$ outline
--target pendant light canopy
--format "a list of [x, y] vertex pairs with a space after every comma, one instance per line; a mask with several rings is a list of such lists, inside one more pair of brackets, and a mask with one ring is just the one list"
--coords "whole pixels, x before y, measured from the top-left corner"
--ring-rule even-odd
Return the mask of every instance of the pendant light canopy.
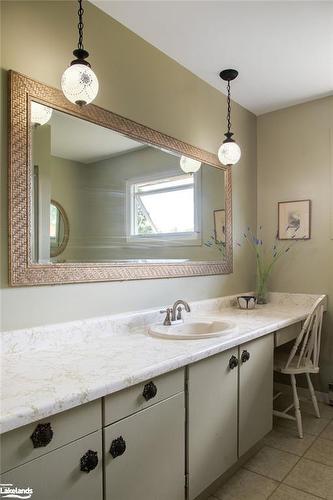
[[201, 166], [201, 162], [197, 160], [185, 156], [181, 156], [180, 162], [180, 166], [182, 170], [186, 173], [193, 173], [197, 172], [200, 168]]
[[226, 138], [223, 142], [218, 151], [218, 156], [219, 160], [222, 164], [227, 166], [234, 165], [238, 162], [241, 156], [241, 150], [237, 143], [232, 139], [233, 134], [231, 131], [231, 110], [230, 87], [230, 81], [234, 80], [238, 75], [238, 71], [232, 69], [229, 69], [221, 71], [220, 76], [224, 81], [227, 81], [227, 89], [228, 93], [227, 100], [228, 107], [227, 112], [227, 132], [224, 134]]
[[50, 119], [52, 115], [52, 108], [46, 106], [41, 104], [34, 101], [31, 101], [31, 123], [36, 126], [43, 125], [47, 123]]
[[80, 106], [81, 106], [91, 103], [97, 95], [99, 87], [98, 79], [92, 70], [89, 62], [86, 60], [89, 54], [84, 48], [83, 43], [83, 30], [84, 26], [83, 21], [83, 16], [84, 10], [82, 6], [82, 0], [78, 0], [79, 7], [78, 12], [78, 29], [79, 35], [78, 44], [78, 48], [73, 51], [75, 58], [70, 64], [70, 65], [65, 71], [62, 76], [61, 83], [62, 90], [66, 98], [71, 102]]

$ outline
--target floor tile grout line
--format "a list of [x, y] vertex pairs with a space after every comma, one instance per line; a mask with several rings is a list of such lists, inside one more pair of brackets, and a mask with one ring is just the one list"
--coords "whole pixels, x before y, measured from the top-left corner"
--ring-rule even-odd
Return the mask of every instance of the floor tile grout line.
[[333, 466], [326, 464], [322, 463], [324, 462], [319, 462], [319, 461], [314, 459], [305, 457], [300, 457], [303, 458], [305, 460], [312, 462], [313, 462], [319, 465], [323, 465], [328, 468], [333, 469]]
[[319, 438], [323, 433], [333, 422], [333, 420], [330, 420], [327, 424], [322, 430], [318, 436]]
[[[325, 497], [319, 496], [302, 489], [296, 486], [292, 486], [285, 482], [285, 481], [292, 471], [294, 469], [301, 459], [306, 460], [309, 462], [314, 461], [307, 459], [303, 458], [305, 457], [300, 457], [300, 459], [292, 468], [287, 475], [282, 481], [281, 484], [282, 484], [291, 488], [293, 488], [297, 490], [312, 496], [322, 499], [327, 500]], [[319, 464], [322, 465], [324, 464]], [[317, 461], [316, 463], [318, 463]]]
[[285, 452], [297, 457], [302, 458], [304, 455], [314, 443], [315, 443], [316, 439], [307, 447], [302, 455], [297, 454], [290, 451], [288, 451], [284, 449], [282, 449], [270, 444], [265, 444], [266, 447], [269, 447], [279, 451]]
[[277, 485], [273, 490], [269, 496], [268, 495], [267, 500], [272, 497], [272, 496], [277, 490], [281, 485], [282, 483], [283, 482], [279, 481], [278, 480]]
[[[297, 464], [303, 457], [300, 457], [296, 455], [289, 453], [289, 454], [298, 458], [298, 459], [294, 465], [292, 467], [285, 475], [282, 480], [276, 479], [269, 476], [267, 476], [261, 473], [259, 473], [250, 469], [246, 468], [246, 464], [243, 465], [243, 469], [244, 468], [249, 471], [265, 478], [268, 479], [282, 483], [284, 480], [294, 468]], [[277, 450], [280, 451], [282, 450]], [[288, 453], [287, 451], [286, 453]]]
[[[271, 477], [253, 471], [249, 469], [245, 469], [248, 470], [251, 472], [254, 472], [254, 473], [271, 480], [277, 481], [282, 484], [283, 482], [291, 472], [296, 466], [298, 463], [303, 457], [298, 456], [288, 452], [282, 451], [285, 453], [287, 453], [293, 456], [298, 458], [298, 459], [292, 467], [285, 475], [282, 480], [275, 479]], [[246, 468], [246, 464], [245, 465], [244, 463], [243, 468]], [[267, 446], [269, 448], [273, 448], [268, 446]], [[282, 450], [278, 450], [276, 451], [280, 451]]]
[[291, 488], [306, 494], [312, 496], [317, 499], [324, 500], [328, 500], [324, 497], [322, 497], [301, 489], [299, 487], [295, 486], [288, 485], [287, 483], [281, 482], [281, 485]]

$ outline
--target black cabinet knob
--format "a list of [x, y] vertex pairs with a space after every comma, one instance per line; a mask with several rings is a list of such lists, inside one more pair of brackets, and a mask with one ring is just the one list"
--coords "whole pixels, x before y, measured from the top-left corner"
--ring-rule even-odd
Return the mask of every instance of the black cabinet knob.
[[157, 388], [153, 381], [149, 382], [150, 383], [145, 384], [143, 391], [143, 396], [145, 399], [147, 401], [155, 397], [157, 393]]
[[243, 350], [242, 354], [241, 355], [241, 359], [242, 363], [243, 363], [247, 362], [250, 358], [250, 354], [247, 350]]
[[229, 368], [232, 369], [233, 369], [238, 366], [238, 360], [236, 356], [232, 355], [229, 361]]
[[120, 436], [112, 441], [110, 451], [111, 456], [114, 458], [123, 455], [126, 449], [126, 443], [122, 436]]
[[30, 437], [33, 443], [34, 448], [44, 447], [48, 445], [51, 441], [53, 437], [53, 431], [50, 423], [46, 423], [44, 424], [38, 424]]
[[89, 450], [81, 457], [80, 462], [80, 470], [84, 472], [88, 473], [96, 468], [98, 464], [98, 453], [95, 451]]

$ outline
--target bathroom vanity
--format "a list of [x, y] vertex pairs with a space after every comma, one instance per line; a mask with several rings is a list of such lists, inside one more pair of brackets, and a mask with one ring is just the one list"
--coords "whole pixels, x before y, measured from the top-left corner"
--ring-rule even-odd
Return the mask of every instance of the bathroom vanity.
[[2, 398], [1, 482], [22, 488], [32, 487], [35, 500], [82, 500], [94, 498], [98, 500], [194, 500], [251, 449], [272, 428], [273, 348], [296, 337], [316, 295], [274, 294], [270, 296], [270, 304], [248, 311], [236, 309], [234, 296], [191, 303], [191, 312], [184, 321], [207, 318], [232, 322], [235, 328], [218, 337], [196, 340], [169, 340], [152, 337], [148, 333], [150, 325], [161, 321], [159, 312], [154, 310], [47, 327], [2, 333], [4, 367]]

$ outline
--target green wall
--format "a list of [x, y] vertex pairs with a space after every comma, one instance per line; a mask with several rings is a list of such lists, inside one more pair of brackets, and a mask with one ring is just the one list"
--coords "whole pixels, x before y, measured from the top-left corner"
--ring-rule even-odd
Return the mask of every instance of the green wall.
[[263, 115], [258, 118], [258, 224], [263, 226], [264, 239], [267, 245], [272, 244], [277, 226], [277, 203], [281, 201], [311, 199], [312, 203], [312, 234], [310, 240], [298, 242], [284, 259], [279, 262], [270, 282], [270, 289], [276, 291], [328, 294], [328, 311], [325, 319], [321, 349], [320, 376], [316, 378], [317, 386], [326, 393], [328, 382], [333, 382], [333, 232], [329, 229], [333, 216], [331, 211], [333, 194], [333, 97], [328, 97]]
[[[7, 216], [6, 143], [7, 139], [6, 116], [6, 71], [12, 69], [59, 88], [61, 75], [71, 60], [76, 43], [77, 4], [71, 1], [3, 1], [1, 5], [1, 56], [2, 100], [1, 195], [2, 199], [1, 222], [1, 273], [2, 325], [5, 330], [64, 321], [130, 310], [168, 305], [178, 298], [196, 300], [249, 290], [254, 287], [255, 274], [253, 258], [246, 248], [234, 246], [234, 271], [233, 275], [160, 280], [36, 287], [8, 288], [7, 261]], [[201, 80], [92, 5], [87, 2], [85, 13], [85, 44], [91, 55], [90, 60], [100, 82], [100, 89], [96, 104], [201, 148], [215, 153], [222, 140], [225, 127], [226, 100], [224, 95]], [[256, 117], [239, 105], [233, 104], [233, 129], [242, 147], [242, 160], [233, 170], [233, 203], [234, 239], [238, 242], [245, 227], [249, 224], [254, 227], [256, 223]]]

